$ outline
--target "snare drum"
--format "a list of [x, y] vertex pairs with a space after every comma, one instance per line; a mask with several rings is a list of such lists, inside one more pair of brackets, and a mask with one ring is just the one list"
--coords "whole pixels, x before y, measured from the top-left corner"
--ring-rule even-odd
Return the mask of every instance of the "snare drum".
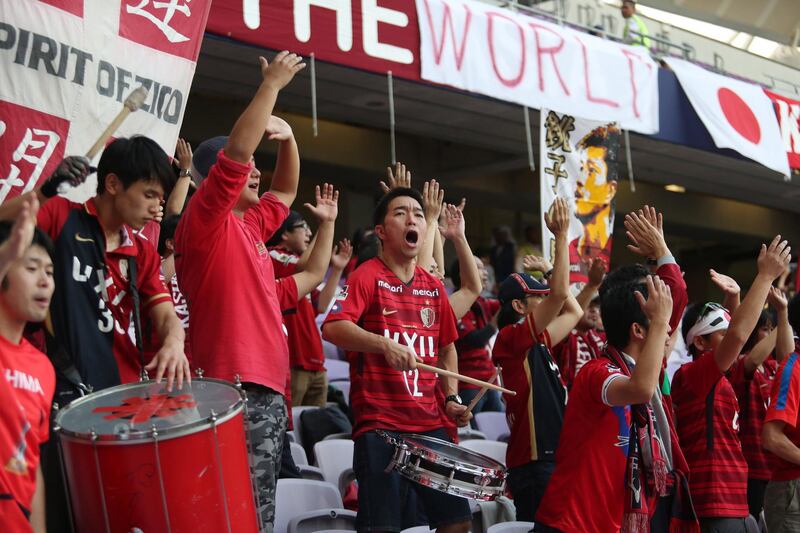
[[395, 437], [379, 430], [384, 439], [395, 447], [394, 457], [386, 469], [387, 473], [393, 469], [409, 480], [434, 489], [461, 497], [484, 501], [493, 500], [504, 493], [506, 470], [502, 464], [490, 458], [439, 439], [423, 435], [409, 434]]
[[244, 402], [239, 390], [226, 382], [208, 379], [197, 379], [168, 394], [164, 383], [158, 385], [151, 381], [118, 386], [78, 399], [56, 414], [56, 429], [61, 441], [63, 460], [74, 522], [79, 532], [192, 532], [257, 532], [258, 528], [249, 463], [243, 412]]

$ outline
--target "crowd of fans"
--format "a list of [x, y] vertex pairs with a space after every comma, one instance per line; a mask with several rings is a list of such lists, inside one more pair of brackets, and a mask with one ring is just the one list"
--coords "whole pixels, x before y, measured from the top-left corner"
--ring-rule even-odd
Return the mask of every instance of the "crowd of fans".
[[[192, 369], [202, 368], [206, 377], [240, 381], [247, 394], [249, 426], [260, 514], [269, 531], [274, 520], [277, 481], [286, 451], [290, 404], [324, 406], [328, 396], [323, 339], [345, 352], [349, 363], [359, 530], [396, 532], [407, 526], [410, 495], [430, 526], [444, 532], [468, 532], [471, 514], [467, 500], [406, 481], [386, 468], [394, 449], [379, 430], [395, 436], [416, 432], [449, 440], [481, 410], [505, 410], [508, 421], [508, 488], [519, 520], [536, 522], [535, 532], [689, 531], [744, 532], [746, 517], [764, 515], [771, 532], [794, 531], [800, 526], [797, 484], [800, 477], [800, 375], [793, 332], [800, 328], [800, 301], [772, 285], [787, 272], [791, 251], [780, 235], [754, 252], [758, 272], [741, 302], [737, 281], [711, 270], [712, 279], [724, 292], [724, 302], [692, 303], [680, 269], [664, 238], [662, 215], [649, 205], [624, 217], [630, 247], [645, 262], [609, 269], [600, 258], [591, 264], [587, 283], [576, 293], [569, 284], [569, 203], [557, 198], [544, 219], [556, 242], [551, 266], [535, 248], [535, 228], [529, 228], [519, 255], [508, 227], [495, 230], [496, 246], [474, 255], [465, 236], [465, 203], [449, 204], [435, 179], [414, 190], [410, 171], [400, 164], [389, 169], [370, 227], [333, 246], [339, 194], [330, 184], [317, 185], [314, 203], [304, 204], [317, 230], [293, 206], [299, 182], [300, 155], [291, 127], [272, 112], [279, 93], [305, 65], [299, 56], [283, 51], [271, 63], [261, 58], [262, 83], [228, 136], [208, 139], [194, 150], [181, 140], [173, 162], [155, 142], [143, 136], [117, 139], [107, 146], [97, 167], [98, 195], [80, 206], [56, 195], [62, 184], [79, 185], [93, 169], [83, 157], [67, 157], [43, 186], [0, 207], [0, 324], [0, 362], [6, 379], [0, 379], [0, 515], [12, 531], [61, 531], [70, 528], [57, 450], [50, 432], [51, 403], [64, 406], [84, 394], [151, 376], [173, 392], [192, 380]], [[499, 377], [517, 396], [504, 396], [417, 368], [421, 362], [489, 382]], [[280, 146], [268, 190], [259, 196], [261, 177], [252, 156], [264, 137]], [[445, 290], [444, 242], [451, 241], [458, 260], [447, 273], [454, 287]], [[687, 349], [673, 378], [665, 368], [679, 338]]]

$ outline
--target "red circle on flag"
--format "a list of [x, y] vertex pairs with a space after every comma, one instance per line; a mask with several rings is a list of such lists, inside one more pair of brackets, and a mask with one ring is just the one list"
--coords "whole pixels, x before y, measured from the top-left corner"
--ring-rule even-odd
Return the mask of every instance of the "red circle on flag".
[[734, 129], [744, 138], [754, 144], [759, 144], [761, 137], [760, 126], [758, 120], [753, 112], [746, 102], [737, 94], [732, 90], [725, 88], [719, 88], [717, 95], [721, 108], [727, 120]]

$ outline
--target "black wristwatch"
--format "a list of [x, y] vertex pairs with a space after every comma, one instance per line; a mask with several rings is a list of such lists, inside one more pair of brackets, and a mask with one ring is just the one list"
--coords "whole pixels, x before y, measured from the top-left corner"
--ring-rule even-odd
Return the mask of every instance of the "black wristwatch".
[[455, 402], [460, 405], [464, 405], [463, 401], [459, 395], [455, 394], [456, 395], [450, 395], [445, 398], [445, 406], [451, 401]]

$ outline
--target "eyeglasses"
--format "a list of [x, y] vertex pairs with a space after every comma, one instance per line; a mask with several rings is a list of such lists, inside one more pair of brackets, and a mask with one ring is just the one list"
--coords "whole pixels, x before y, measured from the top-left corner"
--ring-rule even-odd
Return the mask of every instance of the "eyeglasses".
[[302, 223], [294, 225], [290, 228], [292, 231], [296, 229], [302, 228], [310, 231], [310, 227], [307, 222], [302, 222]]
[[[698, 317], [698, 321], [710, 313], [714, 311], [722, 311], [727, 314], [727, 309], [721, 305], [717, 303], [713, 302], [707, 302], [701, 309], [700, 313]], [[708, 325], [711, 326], [716, 326], [724, 321], [726, 319], [723, 317], [718, 317]]]

